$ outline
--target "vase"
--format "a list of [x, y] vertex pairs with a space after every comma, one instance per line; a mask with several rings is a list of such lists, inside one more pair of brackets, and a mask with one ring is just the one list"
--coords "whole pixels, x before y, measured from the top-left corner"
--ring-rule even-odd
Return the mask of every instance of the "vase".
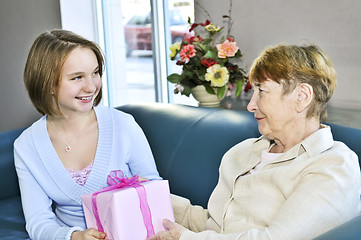
[[197, 85], [196, 87], [192, 88], [192, 94], [194, 98], [198, 101], [198, 106], [203, 107], [220, 107], [221, 105], [220, 103], [221, 101], [224, 97], [222, 99], [218, 99], [217, 95], [208, 93], [203, 85]]

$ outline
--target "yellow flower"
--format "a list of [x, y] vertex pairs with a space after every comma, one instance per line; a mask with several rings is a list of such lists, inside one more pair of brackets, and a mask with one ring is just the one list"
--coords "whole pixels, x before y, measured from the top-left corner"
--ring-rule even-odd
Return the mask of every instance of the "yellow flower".
[[217, 64], [216, 64], [208, 68], [207, 69], [207, 73], [205, 74], [205, 78], [206, 80], [211, 82], [211, 86], [214, 87], [220, 87], [225, 86], [229, 79], [229, 73], [226, 67], [221, 67], [221, 65]]
[[174, 44], [170, 46], [170, 50], [172, 51], [170, 55], [169, 56], [170, 58], [174, 58], [176, 56], [177, 52], [178, 51], [179, 51], [181, 47], [181, 43], [179, 42], [175, 42]]
[[208, 24], [205, 28], [208, 32], [216, 32], [220, 30], [220, 28], [212, 24]]

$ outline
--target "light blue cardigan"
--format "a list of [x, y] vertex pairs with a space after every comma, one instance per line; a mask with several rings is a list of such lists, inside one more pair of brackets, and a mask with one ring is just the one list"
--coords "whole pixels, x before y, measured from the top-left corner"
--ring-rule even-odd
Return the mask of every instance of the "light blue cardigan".
[[[26, 228], [31, 239], [36, 240], [45, 239], [49, 240], [56, 239], [62, 240], [69, 239], [73, 231], [86, 228], [85, 220], [80, 196], [86, 193], [93, 192], [106, 186], [106, 180], [108, 173], [112, 170], [121, 170], [129, 177], [137, 174], [143, 177], [154, 180], [160, 178], [156, 168], [152, 153], [144, 134], [131, 115], [108, 107], [100, 106], [94, 108], [97, 118], [99, 130], [98, 142], [94, 164], [85, 185], [81, 186], [75, 183], [64, 167], [51, 143], [46, 126], [46, 116], [42, 117], [20, 135], [14, 144], [15, 165], [19, 180], [23, 208], [26, 221]], [[55, 205], [55, 215], [52, 210], [53, 201]]]

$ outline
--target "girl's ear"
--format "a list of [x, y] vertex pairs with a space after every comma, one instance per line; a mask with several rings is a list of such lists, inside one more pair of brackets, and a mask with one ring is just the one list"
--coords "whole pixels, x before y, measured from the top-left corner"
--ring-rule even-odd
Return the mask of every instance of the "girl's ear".
[[309, 106], [313, 99], [314, 95], [313, 88], [310, 84], [306, 83], [301, 83], [298, 87], [297, 106], [297, 111], [299, 112], [303, 112]]

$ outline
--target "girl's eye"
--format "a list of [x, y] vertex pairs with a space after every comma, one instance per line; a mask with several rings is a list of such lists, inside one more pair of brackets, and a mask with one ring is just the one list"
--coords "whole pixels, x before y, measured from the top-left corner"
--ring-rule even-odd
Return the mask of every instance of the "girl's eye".
[[99, 70], [98, 70], [93, 73], [94, 77], [95, 75], [99, 75], [100, 74]]
[[82, 78], [81, 76], [77, 76], [71, 79], [72, 80], [78, 80]]

